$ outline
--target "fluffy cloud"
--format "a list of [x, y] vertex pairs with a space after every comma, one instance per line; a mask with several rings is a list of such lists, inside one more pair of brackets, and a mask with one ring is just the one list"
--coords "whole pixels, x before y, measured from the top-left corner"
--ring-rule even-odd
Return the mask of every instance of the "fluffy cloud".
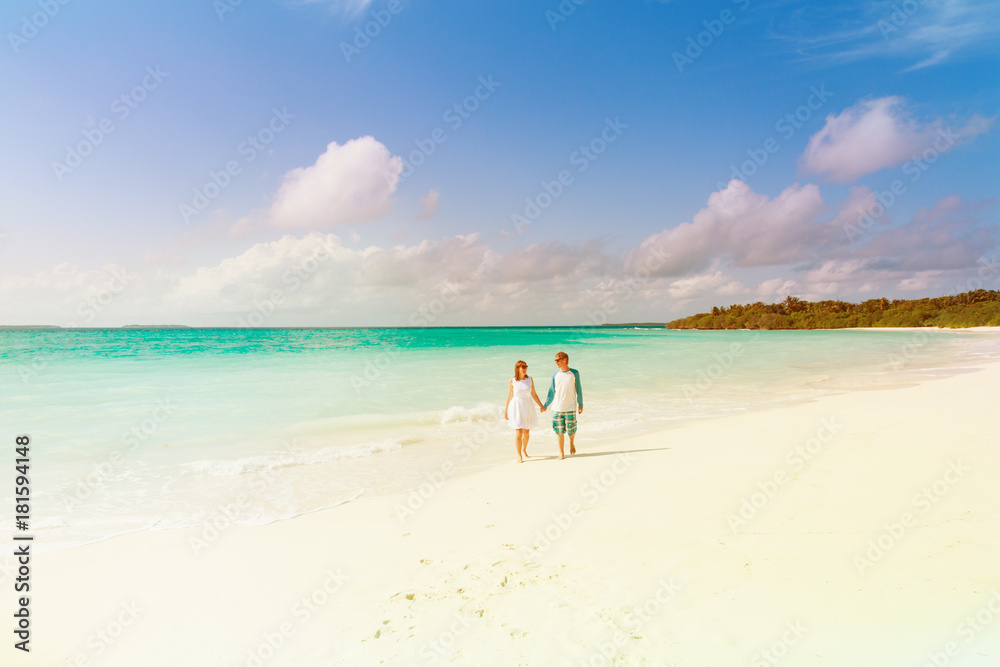
[[705, 296], [711, 293], [722, 296], [730, 296], [744, 293], [748, 290], [743, 284], [726, 276], [719, 269], [701, 274], [689, 276], [670, 282], [667, 288], [667, 292], [671, 298], [685, 302], [697, 297]]
[[240, 253], [184, 270], [178, 264], [134, 270], [112, 265], [90, 271], [66, 264], [34, 275], [0, 275], [0, 295], [5, 323], [69, 324], [108, 326], [132, 323], [178, 323], [207, 326], [347, 326], [563, 324], [664, 320], [724, 303], [781, 300], [787, 294], [809, 299], [897, 294], [912, 291], [959, 292], [979, 286], [996, 287], [1000, 279], [994, 255], [998, 230], [978, 220], [982, 205], [947, 196], [902, 224], [883, 221], [870, 227], [859, 243], [848, 243], [843, 230], [873, 199], [865, 187], [854, 187], [847, 198], [833, 207], [824, 204], [815, 186], [792, 186], [771, 200], [736, 180], [725, 189], [712, 194], [690, 222], [652, 235], [622, 255], [608, 251], [606, 242], [596, 240], [574, 245], [557, 242], [530, 244], [500, 254], [473, 234], [394, 245], [361, 247], [356, 234], [348, 248], [337, 235], [317, 232], [254, 244]]
[[341, 145], [331, 141], [324, 153], [309, 167], [293, 169], [286, 174], [270, 211], [270, 220], [273, 225], [284, 228], [324, 229], [338, 224], [364, 222], [377, 218], [388, 210], [393, 204], [392, 196], [397, 188], [402, 167], [402, 159], [392, 155], [385, 146], [370, 136], [364, 136]]
[[980, 255], [987, 249], [994, 247], [997, 242], [997, 227], [983, 225], [978, 222], [977, 215], [981, 206], [963, 201], [960, 197], [952, 195], [943, 198], [931, 207], [923, 207], [905, 224], [888, 229], [874, 237], [856, 252], [866, 257], [880, 261], [882, 266], [906, 273], [952, 269], [959, 270], [975, 265]]
[[[155, 276], [151, 279], [121, 265], [110, 263], [99, 269], [87, 269], [67, 263], [62, 263], [47, 271], [40, 271], [30, 276], [9, 274], [0, 275], [0, 299], [7, 307], [0, 314], [5, 323], [36, 324], [51, 324], [66, 327], [80, 327], [100, 326], [114, 318], [133, 311], [134, 307], [141, 303], [150, 283], [155, 281]], [[24, 318], [17, 322], [14, 318]]]
[[850, 183], [869, 173], [898, 165], [932, 148], [939, 153], [947, 152], [959, 144], [987, 131], [994, 121], [976, 115], [958, 129], [940, 120], [921, 122], [914, 119], [904, 107], [904, 100], [896, 95], [882, 98], [860, 101], [840, 114], [829, 114], [823, 128], [812, 136], [800, 160], [800, 168], [807, 172], [819, 174], [834, 182]]
[[617, 268], [603, 251], [601, 243], [592, 240], [581, 246], [575, 247], [556, 242], [529, 245], [497, 258], [490, 278], [501, 283], [527, 283], [550, 282], [561, 285], [576, 285], [580, 280], [613, 272]]
[[816, 185], [792, 185], [774, 199], [756, 193], [742, 181], [732, 180], [725, 189], [711, 194], [706, 207], [695, 214], [692, 220], [651, 235], [630, 251], [626, 258], [626, 270], [632, 272], [642, 266], [655, 267], [653, 274], [664, 276], [680, 276], [704, 270], [714, 258], [728, 256], [736, 266], [745, 267], [779, 265], [800, 260], [819, 246], [828, 242], [838, 232], [829, 224], [812, 224], [826, 208]]
[[423, 209], [417, 217], [420, 219], [430, 219], [435, 213], [439, 204], [439, 192], [435, 189], [431, 189], [425, 196], [420, 199], [420, 203]]
[[990, 256], [998, 241], [996, 227], [980, 223], [979, 214], [985, 205], [965, 201], [953, 195], [942, 198], [934, 206], [921, 208], [908, 222], [893, 226], [880, 226], [860, 244], [832, 248], [817, 261], [805, 267], [800, 277], [800, 286], [809, 293], [803, 296], [857, 292], [861, 293], [927, 290], [949, 293], [965, 291], [976, 286], [963, 286], [970, 277], [976, 276], [985, 257]]

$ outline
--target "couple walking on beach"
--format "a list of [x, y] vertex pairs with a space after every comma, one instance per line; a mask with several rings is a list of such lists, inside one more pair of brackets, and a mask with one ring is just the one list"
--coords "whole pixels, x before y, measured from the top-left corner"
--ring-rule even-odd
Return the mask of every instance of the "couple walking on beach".
[[521, 360], [515, 363], [514, 376], [510, 381], [504, 417], [515, 431], [515, 441], [519, 463], [528, 457], [527, 448], [531, 429], [539, 423], [534, 404], [538, 406], [543, 413], [552, 405], [552, 427], [558, 438], [559, 458], [564, 459], [564, 437], [568, 434], [571, 455], [576, 453], [574, 441], [577, 430], [577, 415], [583, 412], [582, 391], [579, 372], [569, 367], [568, 353], [561, 351], [556, 353], [555, 358], [558, 369], [553, 375], [545, 404], [540, 401], [535, 391], [533, 380], [527, 373], [527, 363]]

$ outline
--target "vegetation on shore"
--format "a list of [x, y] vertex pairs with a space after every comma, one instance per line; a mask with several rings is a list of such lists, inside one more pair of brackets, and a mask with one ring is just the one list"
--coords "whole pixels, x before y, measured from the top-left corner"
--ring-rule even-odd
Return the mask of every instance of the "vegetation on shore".
[[979, 326], [1000, 326], [1000, 291], [980, 289], [951, 296], [906, 300], [871, 299], [857, 304], [840, 301], [808, 302], [789, 296], [782, 302], [771, 304], [757, 303], [724, 307], [714, 307], [711, 312], [694, 315], [669, 322], [666, 326], [672, 329], [827, 329], [858, 327], [940, 327], [959, 328]]

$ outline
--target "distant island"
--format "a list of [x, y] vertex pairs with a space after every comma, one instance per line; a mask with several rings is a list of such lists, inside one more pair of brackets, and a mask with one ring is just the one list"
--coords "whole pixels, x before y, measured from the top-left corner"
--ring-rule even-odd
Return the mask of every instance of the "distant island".
[[1000, 291], [980, 289], [951, 296], [906, 300], [870, 299], [857, 304], [841, 301], [827, 301], [811, 302], [788, 296], [784, 301], [772, 304], [757, 303], [724, 307], [714, 307], [711, 312], [694, 315], [669, 322], [666, 327], [672, 329], [831, 329], [865, 327], [935, 327], [962, 328], [978, 326], [1000, 326]]
[[54, 325], [0, 325], [0, 330], [24, 330], [28, 329], [37, 330], [60, 330], [62, 327]]

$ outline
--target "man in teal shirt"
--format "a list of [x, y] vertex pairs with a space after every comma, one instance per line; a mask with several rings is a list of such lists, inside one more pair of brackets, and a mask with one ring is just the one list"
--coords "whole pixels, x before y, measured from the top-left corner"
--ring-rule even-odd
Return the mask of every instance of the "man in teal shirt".
[[577, 414], [582, 414], [583, 409], [581, 381], [579, 372], [569, 367], [568, 353], [561, 351], [556, 353], [555, 361], [560, 369], [554, 373], [544, 408], [548, 409], [551, 403], [553, 411], [553, 430], [557, 434], [560, 453], [560, 459], [564, 459], [564, 435], [568, 433], [570, 444], [570, 455], [577, 453], [574, 442], [577, 426]]

